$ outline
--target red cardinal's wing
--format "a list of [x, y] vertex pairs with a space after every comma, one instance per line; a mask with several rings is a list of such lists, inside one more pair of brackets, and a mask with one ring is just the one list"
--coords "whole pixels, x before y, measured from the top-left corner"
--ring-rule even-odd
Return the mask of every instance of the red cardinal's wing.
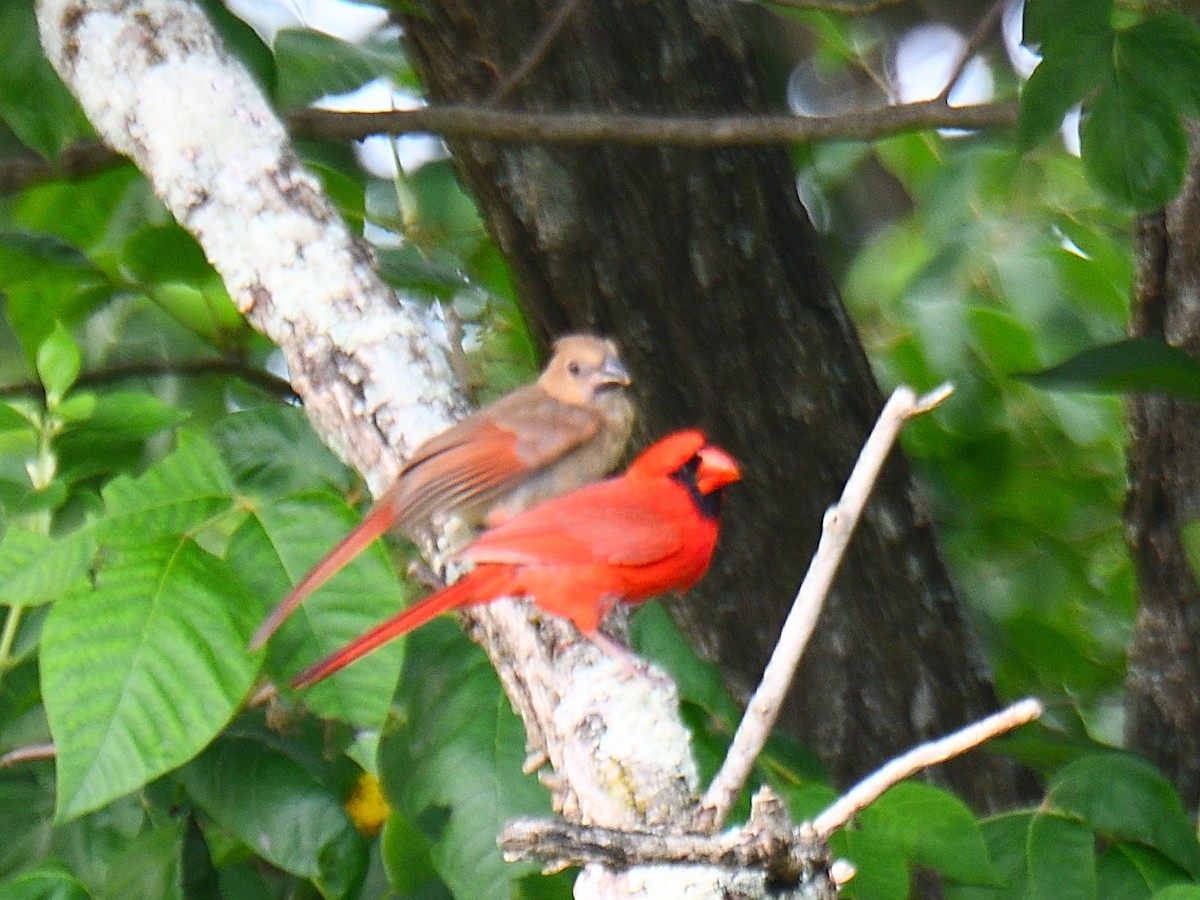
[[618, 566], [645, 566], [672, 556], [683, 547], [685, 522], [679, 519], [682, 489], [667, 480], [660, 485], [639, 485], [636, 492], [621, 478], [592, 485], [543, 504], [485, 533], [461, 555], [469, 561], [550, 566], [575, 566], [602, 563]]

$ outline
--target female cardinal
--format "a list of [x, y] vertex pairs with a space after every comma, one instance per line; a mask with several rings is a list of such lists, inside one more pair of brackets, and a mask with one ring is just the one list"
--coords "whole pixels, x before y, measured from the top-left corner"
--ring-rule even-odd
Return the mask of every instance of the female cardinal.
[[628, 652], [598, 631], [602, 618], [617, 602], [638, 603], [671, 589], [686, 590], [699, 580], [708, 567], [717, 540], [719, 512], [726, 486], [740, 479], [740, 469], [729, 455], [708, 443], [702, 431], [690, 430], [669, 435], [642, 453], [623, 475], [578, 489], [526, 511], [486, 531], [459, 555], [476, 566], [469, 574], [380, 625], [294, 678], [293, 686], [299, 688], [318, 681], [388, 641], [410, 631], [449, 609], [484, 603], [505, 596], [527, 596], [544, 610], [571, 620], [583, 635], [628, 666]]
[[629, 438], [635, 412], [627, 391], [631, 379], [612, 341], [580, 333], [556, 340], [552, 357], [538, 380], [505, 396], [419, 446], [394, 483], [369, 510], [362, 522], [325, 556], [272, 611], [253, 636], [249, 648], [258, 650], [302, 601], [392, 526], [411, 535], [415, 527], [458, 513], [474, 525], [502, 521], [544, 500], [601, 478], [615, 466]]

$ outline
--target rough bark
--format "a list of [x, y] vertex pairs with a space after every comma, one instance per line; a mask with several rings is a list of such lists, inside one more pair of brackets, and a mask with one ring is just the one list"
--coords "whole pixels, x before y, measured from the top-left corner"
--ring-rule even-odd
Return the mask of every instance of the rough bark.
[[[1129, 454], [1130, 487], [1125, 515], [1127, 538], [1137, 570], [1139, 607], [1128, 662], [1126, 686], [1126, 738], [1129, 746], [1156, 764], [1175, 785], [1188, 809], [1200, 806], [1200, 616], [1200, 593], [1181, 538], [1181, 529], [1200, 515], [1200, 410], [1194, 404], [1159, 396], [1138, 396], [1127, 404], [1131, 435]], [[1165, 340], [1200, 359], [1200, 162], [1198, 134], [1193, 128], [1191, 170], [1182, 195], [1164, 211], [1142, 217], [1137, 236], [1138, 269], [1131, 334]]]
[[[822, 512], [837, 494], [882, 401], [794, 188], [794, 176], [784, 149], [643, 149], [605, 145], [584, 148], [460, 140], [451, 149], [514, 273], [527, 314], [543, 336], [586, 325], [617, 336], [635, 372], [646, 435], [696, 422], [741, 459], [748, 476], [731, 497], [722, 550], [707, 581], [675, 610], [700, 648], [718, 660], [739, 694], [755, 684], [818, 535]], [[938, 548], [936, 536], [904, 459], [893, 459], [870, 507], [784, 714], [789, 729], [817, 749], [843, 785], [920, 740], [945, 733], [996, 708], [995, 696]], [[769, 105], [733, 5], [717, 0], [619, 0], [603, 4], [575, 3], [561, 30], [525, 76], [504, 88], [498, 103], [519, 110], [609, 110], [694, 114], [759, 112]], [[557, 0], [423, 2], [403, 18], [406, 35], [432, 98], [444, 102], [484, 102], [518, 69], [557, 6]], [[980, 808], [1003, 806], [1018, 798], [1018, 776], [1004, 765], [977, 754], [938, 774]]]

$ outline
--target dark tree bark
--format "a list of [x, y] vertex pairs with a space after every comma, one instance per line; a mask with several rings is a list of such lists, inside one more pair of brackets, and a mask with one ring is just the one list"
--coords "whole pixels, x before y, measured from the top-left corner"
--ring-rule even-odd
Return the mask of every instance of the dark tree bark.
[[[453, 156], [513, 271], [526, 313], [542, 337], [571, 328], [591, 327], [617, 336], [635, 373], [646, 436], [697, 423], [742, 460], [747, 478], [731, 495], [722, 550], [705, 583], [675, 608], [696, 644], [718, 662], [739, 694], [755, 685], [817, 539], [823, 512], [835, 498], [881, 405], [881, 396], [821, 256], [817, 238], [797, 198], [792, 169], [784, 149], [694, 150], [508, 145], [463, 140], [452, 145]], [[890, 462], [818, 630], [785, 712], [785, 726], [820, 753], [842, 786], [920, 740], [952, 730], [994, 709], [997, 702], [906, 462]], [[499, 103], [527, 111], [606, 110], [643, 113], [731, 113], [766, 109], [765, 93], [732, 3], [617, 0], [601, 4], [575, 3], [560, 31], [528, 74], [503, 88]], [[485, 102], [520, 66], [558, 5], [548, 0], [423, 2], [403, 19], [406, 34], [432, 100], [448, 102]], [[1010, 767], [976, 753], [938, 775], [973, 803], [989, 809], [1018, 798], [1018, 777]]]
[[[1158, 765], [1179, 791], [1186, 809], [1200, 806], [1200, 627], [1200, 590], [1181, 541], [1181, 528], [1200, 515], [1200, 410], [1193, 404], [1158, 396], [1139, 396], [1128, 403], [1131, 438], [1129, 454], [1130, 488], [1125, 516], [1128, 540], [1137, 570], [1139, 607], [1128, 663], [1125, 703], [1127, 745]], [[1191, 171], [1182, 195], [1164, 211], [1141, 218], [1137, 239], [1138, 274], [1131, 333], [1164, 340], [1200, 359], [1200, 309], [1196, 303], [1200, 265], [1200, 157], [1196, 153], [1198, 134], [1193, 130]]]

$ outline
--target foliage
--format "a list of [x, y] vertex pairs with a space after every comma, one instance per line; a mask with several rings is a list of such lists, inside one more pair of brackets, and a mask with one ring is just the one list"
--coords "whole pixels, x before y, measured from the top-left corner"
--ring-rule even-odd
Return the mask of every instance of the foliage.
[[[524, 737], [481, 653], [449, 622], [435, 623], [299, 697], [258, 694], [359, 632], [409, 593], [378, 546], [316, 594], [259, 656], [245, 646], [259, 618], [355, 520], [356, 482], [315, 439], [301, 414], [259, 376], [277, 365], [272, 348], [245, 326], [194, 241], [175, 225], [129, 165], [74, 180], [50, 180], [0, 198], [0, 289], [5, 293], [0, 414], [0, 606], [0, 754], [54, 742], [56, 757], [0, 767], [0, 895], [7, 897], [374, 896], [569, 897], [570, 875], [547, 879], [501, 862], [492, 837], [508, 816], [547, 810], [547, 792], [521, 772]], [[1126, 209], [1150, 207], [1176, 190], [1184, 157], [1178, 116], [1195, 112], [1196, 27], [1170, 14], [1121, 19], [1103, 0], [1041, 1], [1028, 14], [1046, 61], [1027, 86], [1016, 136], [904, 135], [870, 145], [823, 144], [798, 154], [835, 209], [868, 167], [902, 187], [911, 207], [873, 225], [847, 254], [841, 281], [882, 382], [957, 383], [956, 400], [908, 433], [952, 561], [979, 622], [1003, 695], [1034, 693], [1055, 703], [1052, 731], [1031, 732], [1008, 748], [1048, 778], [1042, 806], [979, 822], [956, 798], [926, 785], [898, 785], [837, 838], [836, 850], [860, 866], [849, 893], [860, 898], [905, 897], [916, 870], [941, 872], [949, 896], [1195, 896], [1200, 849], [1171, 789], [1142, 762], [1097, 747], [1113, 740], [1133, 590], [1121, 539], [1122, 437], [1119, 404], [1036, 388], [1195, 390], [1194, 365], [1154, 348], [1112, 345], [1122, 332], [1131, 275]], [[408, 296], [451, 306], [483, 340], [474, 362], [487, 392], [529, 377], [532, 355], [502, 262], [444, 160], [386, 181], [364, 177], [344, 148], [308, 143], [301, 148], [350, 222], [405, 235], [401, 246], [379, 251], [382, 273]], [[354, 47], [315, 32], [281, 32], [271, 50], [215, 0], [204, 8], [282, 109], [381, 75], [416, 86], [406, 62], [391, 44]], [[0, 11], [0, 154], [27, 148], [52, 158], [90, 129], [37, 50], [30, 1]], [[737, 708], [656, 607], [635, 622], [638, 646], [677, 676], [700, 767], [711, 775], [736, 722]], [[804, 817], [833, 798], [820, 765], [802, 748], [776, 737], [758, 769]], [[860, 25], [831, 15], [802, 14], [831, 65], [855, 66]], [[1083, 167], [1045, 139], [1072, 103], [1086, 102]], [[1076, 355], [1027, 384], [1012, 378]]]

